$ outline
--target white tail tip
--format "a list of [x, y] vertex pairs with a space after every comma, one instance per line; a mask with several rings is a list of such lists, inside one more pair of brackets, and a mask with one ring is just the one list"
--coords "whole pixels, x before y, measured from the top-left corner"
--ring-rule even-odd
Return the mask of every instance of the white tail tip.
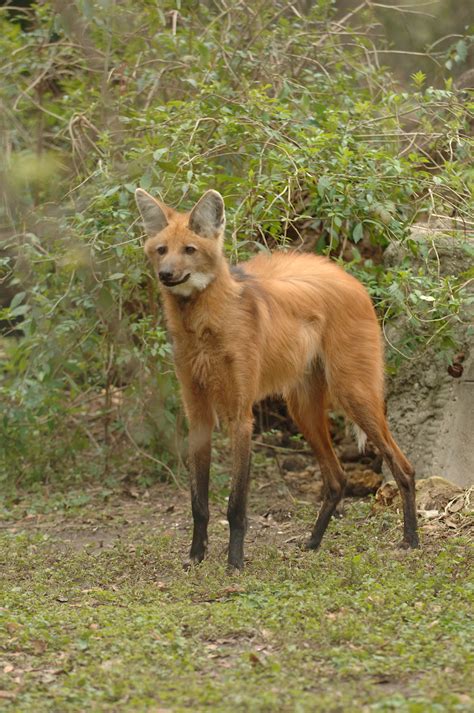
[[365, 451], [366, 444], [367, 440], [367, 436], [365, 432], [356, 424], [352, 424], [358, 448], [361, 453]]

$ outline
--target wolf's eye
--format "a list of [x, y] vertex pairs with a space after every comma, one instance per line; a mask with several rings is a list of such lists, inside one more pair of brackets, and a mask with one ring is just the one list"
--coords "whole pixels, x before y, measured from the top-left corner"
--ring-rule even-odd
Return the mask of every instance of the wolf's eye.
[[194, 246], [190, 245], [189, 245], [184, 248], [184, 252], [189, 255], [195, 253], [197, 249]]
[[163, 245], [159, 245], [156, 250], [159, 255], [163, 255], [166, 254], [167, 250], [167, 247]]

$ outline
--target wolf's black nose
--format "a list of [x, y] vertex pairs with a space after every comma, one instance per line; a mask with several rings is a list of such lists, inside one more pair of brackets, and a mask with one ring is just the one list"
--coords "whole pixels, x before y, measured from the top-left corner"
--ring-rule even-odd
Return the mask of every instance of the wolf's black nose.
[[159, 279], [163, 282], [167, 282], [172, 281], [173, 276], [173, 272], [167, 271], [161, 271], [158, 273]]

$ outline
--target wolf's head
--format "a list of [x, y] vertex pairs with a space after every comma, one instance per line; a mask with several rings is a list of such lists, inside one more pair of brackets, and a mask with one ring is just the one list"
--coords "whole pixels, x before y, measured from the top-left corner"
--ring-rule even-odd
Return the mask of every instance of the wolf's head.
[[225, 222], [225, 212], [223, 198], [217, 191], [210, 190], [205, 193], [189, 213], [182, 214], [159, 202], [140, 187], [135, 195], [148, 237], [144, 249], [153, 266], [162, 286], [173, 294], [188, 297], [194, 293], [205, 289], [213, 280], [218, 271], [220, 263], [223, 258], [222, 247]]

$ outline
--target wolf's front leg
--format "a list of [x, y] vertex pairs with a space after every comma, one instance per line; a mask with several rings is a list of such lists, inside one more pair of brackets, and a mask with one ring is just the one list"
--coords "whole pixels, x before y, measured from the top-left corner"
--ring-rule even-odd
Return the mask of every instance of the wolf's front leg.
[[211, 440], [213, 424], [211, 419], [199, 420], [190, 419], [189, 444], [189, 459], [192, 509], [194, 526], [192, 543], [190, 553], [190, 563], [200, 563], [204, 558], [206, 553], [208, 541], [207, 532], [209, 517], [208, 497], [209, 485], [209, 475], [211, 455]]
[[253, 427], [252, 415], [250, 415], [245, 419], [234, 422], [231, 429], [232, 445], [232, 480], [227, 513], [230, 529], [230, 534], [228, 554], [228, 563], [230, 567], [239, 569], [243, 568], [244, 546], [244, 538], [247, 525], [246, 511], [249, 482], [251, 439]]

